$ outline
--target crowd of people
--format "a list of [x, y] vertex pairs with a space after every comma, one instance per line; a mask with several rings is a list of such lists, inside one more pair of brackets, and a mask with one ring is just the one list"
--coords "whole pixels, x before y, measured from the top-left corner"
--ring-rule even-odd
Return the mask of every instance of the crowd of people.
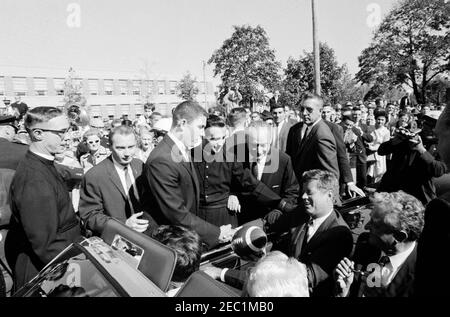
[[[288, 232], [286, 245], [263, 256], [246, 272], [209, 266], [203, 269], [209, 276], [242, 290], [244, 296], [397, 296], [448, 295], [445, 285], [424, 276], [438, 260], [448, 264], [449, 253], [445, 247], [435, 255], [437, 244], [448, 243], [448, 229], [438, 220], [448, 218], [450, 200], [447, 196], [437, 197], [434, 179], [446, 174], [450, 163], [450, 107], [412, 106], [407, 98], [391, 103], [378, 99], [373, 102], [348, 102], [345, 106], [325, 104], [321, 96], [307, 92], [298, 105], [288, 105], [280, 99], [278, 91], [259, 112], [239, 104], [242, 98], [238, 85], [228, 93], [226, 107], [213, 107], [206, 111], [194, 101], [182, 102], [174, 109], [170, 118], [163, 117], [152, 104], [145, 104], [145, 113], [135, 119], [91, 118], [81, 107], [71, 106], [65, 112], [53, 107], [21, 108], [0, 118], [1, 226], [7, 262], [13, 274], [15, 291], [30, 280], [65, 247], [83, 237], [101, 236], [108, 219], [115, 218], [130, 228], [158, 240], [176, 250], [178, 259], [169, 293], [172, 297], [192, 273], [200, 269], [201, 253], [230, 241], [239, 227], [251, 221], [259, 221], [266, 232], [277, 235]], [[371, 196], [372, 210], [366, 232], [360, 235], [355, 243], [351, 230], [337, 209], [347, 198]], [[439, 121], [435, 114], [442, 111]]]

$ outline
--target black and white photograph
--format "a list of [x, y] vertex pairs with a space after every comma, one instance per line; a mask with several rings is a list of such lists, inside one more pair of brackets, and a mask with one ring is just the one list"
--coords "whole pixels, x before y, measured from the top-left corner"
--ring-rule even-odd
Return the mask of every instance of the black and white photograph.
[[[450, 184], [450, 0], [0, 0], [0, 296], [3, 302], [25, 297], [158, 297], [157, 306], [169, 313], [268, 312], [297, 309], [287, 298], [318, 297], [336, 302], [366, 301], [363, 297], [427, 299], [450, 298]], [[57, 278], [49, 278], [49, 273], [63, 267]], [[124, 261], [110, 259], [113, 253]]]

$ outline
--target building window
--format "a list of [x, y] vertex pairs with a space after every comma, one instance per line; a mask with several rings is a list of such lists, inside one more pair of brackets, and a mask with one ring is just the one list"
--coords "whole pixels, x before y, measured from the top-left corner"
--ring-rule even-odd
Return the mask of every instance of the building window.
[[176, 94], [177, 87], [177, 83], [176, 81], [172, 81], [169, 83], [170, 93], [171, 94], [173, 95]]
[[104, 82], [104, 91], [105, 95], [113, 95], [114, 89], [114, 81], [111, 79], [105, 79]]
[[2, 96], [6, 95], [5, 83], [5, 79], [4, 77], [0, 77], [0, 96]]
[[98, 95], [99, 93], [98, 79], [88, 79], [88, 90], [90, 95]]
[[24, 77], [13, 77], [13, 87], [14, 93], [18, 96], [25, 96], [27, 91], [27, 85], [26, 78]]
[[48, 88], [47, 83], [47, 79], [45, 78], [34, 78], [34, 84], [35, 94], [38, 96], [43, 96], [47, 95]]
[[119, 80], [119, 90], [121, 95], [127, 95], [128, 91], [128, 82], [125, 80]]
[[64, 95], [65, 79], [61, 78], [55, 78], [54, 81], [54, 87], [57, 95]]
[[161, 95], [165, 94], [165, 82], [163, 81], [158, 81], [158, 93]]
[[132, 83], [132, 87], [133, 95], [140, 95], [141, 92], [140, 91], [141, 82], [139, 81], [133, 81]]

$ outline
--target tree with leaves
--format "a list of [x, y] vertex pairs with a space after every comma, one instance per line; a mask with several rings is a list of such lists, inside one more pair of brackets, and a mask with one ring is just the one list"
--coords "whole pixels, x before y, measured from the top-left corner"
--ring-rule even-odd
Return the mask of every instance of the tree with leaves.
[[[341, 89], [353, 89], [351, 80], [348, 73], [345, 65], [339, 65], [335, 55], [334, 50], [325, 43], [320, 43], [320, 63], [322, 96], [326, 102], [333, 102], [331, 103], [343, 102], [340, 98], [345, 94]], [[282, 97], [289, 105], [296, 105], [299, 101], [303, 92], [308, 91], [314, 91], [314, 57], [312, 52], [304, 52], [304, 55], [297, 59], [290, 57], [287, 62], [287, 66], [285, 70], [285, 78], [283, 82], [283, 90]], [[345, 78], [346, 82], [342, 82]]]
[[411, 87], [417, 102], [422, 104], [426, 102], [427, 96], [426, 92], [430, 84], [435, 77], [441, 74], [450, 73], [450, 4], [445, 0], [402, 0], [383, 20], [380, 26], [375, 32], [371, 45], [363, 51], [359, 58], [359, 65], [360, 69], [356, 76], [360, 82], [370, 84], [372, 88], [372, 96], [380, 95], [387, 89], [404, 85]]
[[77, 77], [75, 70], [71, 67], [68, 72], [68, 76], [66, 78], [64, 84], [64, 98], [65, 110], [72, 106], [77, 106], [80, 108], [84, 108], [86, 105], [86, 99], [82, 93], [83, 89], [82, 81]]
[[199, 91], [198, 87], [196, 85], [196, 78], [193, 77], [190, 73], [188, 71], [178, 83], [177, 86], [178, 96], [184, 100], [188, 101], [192, 101], [196, 99], [195, 98]]
[[253, 27], [245, 25], [243, 26], [234, 26], [234, 31], [231, 38], [225, 40], [220, 48], [216, 50], [208, 61], [208, 64], [215, 64], [214, 76], [219, 75], [222, 81], [223, 86], [229, 89], [237, 84], [240, 86], [239, 91], [242, 95], [242, 103], [253, 106], [253, 102], [263, 100], [265, 91], [269, 90], [273, 91], [277, 88], [281, 80], [279, 72], [281, 65], [275, 58], [275, 51], [270, 48], [268, 37], [265, 30], [260, 26]]

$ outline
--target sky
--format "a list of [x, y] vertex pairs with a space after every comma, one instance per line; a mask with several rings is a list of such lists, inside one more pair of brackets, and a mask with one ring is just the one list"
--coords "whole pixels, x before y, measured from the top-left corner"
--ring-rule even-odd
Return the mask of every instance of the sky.
[[[138, 72], [146, 66], [151, 77], [169, 76], [179, 78], [187, 71], [202, 80], [202, 60], [207, 61], [211, 56], [233, 32], [233, 25], [261, 25], [267, 32], [270, 45], [276, 52], [276, 57], [284, 67], [289, 56], [299, 57], [304, 51], [312, 51], [311, 0], [305, 0], [38, 0], [0, 0], [0, 66], [65, 69], [72, 66], [76, 69], [95, 71]], [[346, 63], [353, 74], [358, 71], [358, 57], [362, 50], [370, 44], [376, 22], [389, 11], [399, 0], [316, 0], [318, 12], [318, 35], [320, 40], [328, 43], [335, 51], [339, 64]], [[206, 80], [212, 80], [213, 65], [206, 65]]]

